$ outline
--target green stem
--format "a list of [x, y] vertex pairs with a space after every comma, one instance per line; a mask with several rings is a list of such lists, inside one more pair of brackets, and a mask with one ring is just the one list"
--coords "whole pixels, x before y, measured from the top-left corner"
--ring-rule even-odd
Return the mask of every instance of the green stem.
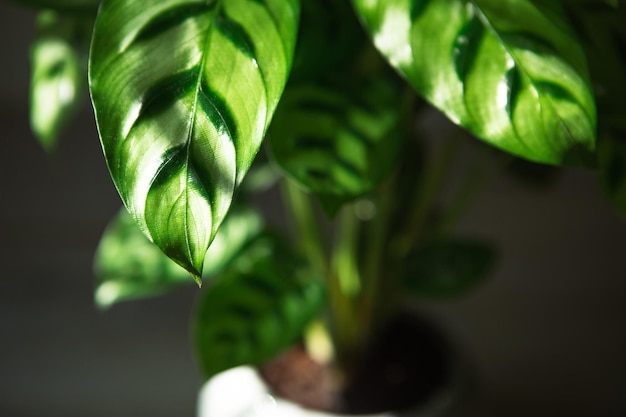
[[349, 204], [340, 211], [336, 243], [332, 255], [332, 267], [330, 271], [328, 284], [329, 312], [331, 320], [331, 331], [335, 344], [339, 364], [345, 374], [349, 374], [353, 364], [353, 359], [360, 347], [360, 330], [355, 322], [357, 317], [356, 301], [361, 289], [362, 282], [357, 260], [357, 249], [358, 223], [353, 211], [353, 205]]
[[[324, 248], [324, 243], [309, 196], [301, 190], [290, 180], [285, 178], [282, 182], [282, 192], [285, 204], [290, 211], [290, 215], [295, 228], [298, 244], [310, 263], [321, 275], [326, 281], [327, 288], [335, 287], [331, 281], [328, 263]], [[314, 359], [324, 363], [333, 361], [336, 356], [334, 336], [321, 320], [315, 320], [304, 333], [305, 345]]]
[[285, 179], [282, 183], [282, 190], [286, 205], [290, 210], [291, 217], [296, 230], [298, 244], [312, 266], [316, 268], [325, 276], [328, 268], [326, 258], [322, 236], [311, 203], [310, 198], [289, 179]]
[[394, 244], [395, 253], [400, 258], [405, 257], [422, 236], [423, 230], [433, 204], [446, 178], [449, 168], [459, 146], [459, 135], [456, 131], [451, 137], [446, 138], [442, 149], [428, 163], [424, 174], [422, 180], [417, 182], [415, 191], [413, 193], [414, 198], [412, 202], [410, 211], [412, 214], [408, 222], [405, 233], [398, 237], [398, 239]]
[[329, 263], [320, 231], [320, 227], [309, 197], [292, 182], [288, 180], [284, 182], [285, 203], [289, 207], [298, 237], [299, 245], [313, 267], [320, 271], [325, 280], [328, 301], [324, 332], [320, 332], [318, 327], [305, 335], [305, 343], [309, 345], [317, 343], [314, 339], [322, 336], [330, 338], [333, 349], [331, 356], [338, 366], [340, 372], [348, 374], [353, 362], [354, 352], [359, 346], [359, 330], [355, 323], [357, 315], [355, 304], [356, 297], [360, 290], [361, 281], [356, 260], [356, 245], [358, 229], [358, 223], [353, 214], [352, 205], [344, 207], [340, 212], [336, 243], [332, 253], [332, 259]]
[[483, 162], [481, 157], [477, 164], [476, 161], [473, 166], [462, 185], [459, 187], [459, 191], [439, 221], [435, 233], [438, 237], [447, 233], [450, 229], [467, 209], [470, 204], [475, 200], [486, 181], [485, 169], [480, 162]]
[[364, 286], [361, 297], [358, 315], [360, 322], [363, 344], [370, 340], [386, 313], [380, 309], [382, 305], [388, 307], [393, 305], [393, 265], [387, 265], [394, 260], [388, 259], [387, 240], [393, 205], [393, 187], [396, 176], [395, 172], [393, 177], [381, 186], [377, 198], [378, 204], [376, 213], [368, 226], [367, 244], [363, 261]]

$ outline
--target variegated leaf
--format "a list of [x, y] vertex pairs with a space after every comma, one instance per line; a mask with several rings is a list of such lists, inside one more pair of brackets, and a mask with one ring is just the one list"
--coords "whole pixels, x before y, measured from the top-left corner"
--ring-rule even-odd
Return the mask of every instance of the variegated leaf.
[[273, 357], [297, 341], [306, 326], [320, 311], [324, 298], [321, 280], [310, 272], [306, 266], [295, 261], [294, 253], [270, 235], [251, 245], [246, 253], [239, 257], [231, 271], [204, 292], [196, 313], [194, 329], [197, 355], [205, 377], [209, 378], [221, 371], [243, 364], [258, 364]]
[[588, 163], [595, 145], [596, 114], [594, 101], [588, 82], [585, 55], [558, 2], [526, 0], [353, 0], [377, 47], [417, 90], [451, 119], [494, 146], [532, 161], [556, 164], [569, 163]]
[[299, 8], [297, 0], [105, 0], [102, 4], [95, 25], [90, 62], [90, 88], [100, 135], [109, 169], [124, 203], [143, 231], [170, 257], [196, 276], [200, 275], [205, 253], [229, 207], [236, 187], [242, 180], [258, 150], [289, 73], [297, 30]]
[[298, 86], [288, 89], [270, 129], [269, 136], [273, 156], [279, 165], [305, 188], [318, 196], [328, 212], [332, 214], [343, 203], [371, 191], [385, 176], [396, 160], [402, 139], [398, 126], [400, 118], [400, 97], [394, 85], [380, 80], [372, 80], [356, 85], [343, 76], [340, 82]]
[[354, 67], [358, 62], [358, 54], [369, 41], [358, 20], [350, 3], [344, 0], [302, 0], [302, 6], [301, 19], [292, 73], [290, 77], [290, 84], [316, 81], [333, 71], [346, 73], [348, 65]]
[[[102, 237], [95, 255], [94, 268], [96, 278], [95, 301], [99, 307], [106, 308], [120, 301], [155, 296], [175, 287], [193, 282], [186, 271], [166, 256], [146, 238], [126, 210], [122, 209], [109, 225]], [[259, 236], [262, 226], [262, 221], [258, 213], [250, 209], [235, 207], [229, 213], [208, 250], [205, 258], [202, 279], [207, 280], [224, 271], [250, 241]]]

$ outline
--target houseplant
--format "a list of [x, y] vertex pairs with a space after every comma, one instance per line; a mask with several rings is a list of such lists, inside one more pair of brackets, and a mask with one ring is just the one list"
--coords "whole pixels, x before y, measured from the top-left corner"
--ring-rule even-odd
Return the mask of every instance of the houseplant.
[[[331, 301], [331, 317], [335, 318], [330, 327], [331, 336], [335, 341], [337, 357], [353, 357], [352, 353], [366, 345], [362, 340], [368, 339], [367, 332], [371, 318], [383, 315], [375, 306], [389, 303], [377, 303], [374, 299], [380, 294], [378, 285], [387, 285], [388, 279], [380, 284], [381, 275], [376, 272], [384, 267], [386, 269], [395, 265], [403, 266], [404, 255], [420, 248], [414, 247], [413, 241], [424, 238], [425, 216], [431, 212], [427, 205], [429, 193], [436, 189], [437, 170], [440, 170], [440, 165], [434, 163], [431, 171], [426, 168], [427, 175], [419, 176], [419, 167], [408, 165], [409, 175], [399, 175], [400, 179], [416, 180], [416, 184], [407, 184], [420, 190], [416, 201], [405, 205], [403, 200], [394, 200], [388, 196], [405, 198], [410, 193], [396, 192], [394, 181], [384, 169], [396, 165], [396, 153], [392, 150], [404, 146], [400, 138], [407, 137], [394, 131], [399, 124], [411, 119], [409, 110], [415, 105], [413, 97], [403, 97], [401, 81], [396, 78], [369, 48], [365, 36], [359, 36], [355, 21], [347, 17], [351, 12], [340, 5], [334, 6], [332, 2], [324, 6], [332, 9], [337, 7], [335, 14], [328, 15], [316, 10], [316, 6], [303, 4], [302, 28], [323, 28], [326, 16], [334, 16], [346, 25], [329, 24], [330, 28], [341, 27], [346, 33], [335, 33], [336, 38], [324, 43], [315, 32], [307, 38], [307, 31], [302, 29], [300, 51], [308, 51], [298, 59], [297, 54], [292, 79], [281, 101], [284, 108], [278, 110], [273, 126], [270, 129], [271, 148], [275, 159], [289, 174], [317, 194], [328, 212], [338, 211], [338, 205], [346, 200], [367, 195], [366, 199], [360, 199], [354, 205], [366, 226], [366, 231], [358, 232], [356, 223], [348, 214], [351, 208], [344, 209], [337, 215], [342, 221], [332, 262], [321, 260], [325, 254], [320, 254], [323, 245], [315, 238], [316, 229], [311, 230], [310, 216], [305, 198], [298, 189], [288, 186], [287, 193], [300, 221], [303, 236], [307, 237], [300, 240], [309, 262], [304, 265], [312, 264], [318, 270], [341, 271], [335, 274], [322, 274], [330, 279], [327, 289]], [[447, 5], [445, 11], [438, 11], [438, 1], [423, 5], [417, 1], [410, 10], [416, 22], [412, 30], [419, 35], [421, 30], [430, 35], [434, 30], [420, 26], [419, 21], [444, 27], [438, 21], [439, 18], [448, 23], [453, 16], [460, 20], [449, 27], [454, 30], [452, 48], [422, 47], [414, 43], [421, 42], [420, 39], [432, 39], [432, 37], [412, 35], [409, 43], [415, 50], [424, 51], [424, 55], [420, 55], [426, 61], [426, 52], [433, 54], [447, 50], [453, 58], [446, 62], [443, 56], [432, 65], [430, 62], [417, 62], [419, 57], [405, 57], [406, 44], [390, 44], [389, 42], [402, 42], [403, 14], [397, 14], [401, 7], [395, 4], [390, 12], [399, 20], [393, 23], [392, 32], [379, 31], [388, 26], [376, 20], [365, 10], [365, 5], [356, 4], [377, 35], [375, 36], [378, 46], [391, 55], [392, 62], [401, 66], [406, 76], [423, 94], [451, 116], [488, 142], [497, 141], [508, 150], [538, 161], [560, 163], [562, 161], [593, 161], [594, 155], [591, 152], [577, 150], [566, 141], [557, 141], [565, 135], [561, 127], [574, 131], [574, 127], [580, 128], [571, 135], [579, 140], [580, 147], [592, 148], [595, 128], [593, 118], [594, 111], [590, 91], [586, 88], [585, 77], [579, 50], [576, 48], [576, 43], [568, 43], [568, 51], [563, 52], [562, 58], [557, 51], [566, 43], [563, 40], [566, 34], [559, 33], [561, 22], [557, 19], [557, 29], [543, 23], [540, 27], [522, 25], [522, 29], [533, 33], [532, 36], [521, 36], [521, 29], [505, 33], [511, 38], [503, 37], [505, 46], [512, 47], [503, 58], [498, 52], [502, 53], [502, 48], [493, 45], [493, 34], [503, 30], [502, 27], [507, 22], [507, 16], [498, 15], [502, 10], [493, 9], [495, 6], [476, 2], [478, 6], [485, 7], [486, 14], [472, 17], [471, 14], [464, 17], [459, 4]], [[302, 266], [279, 262], [280, 270], [276, 270], [274, 263], [267, 264], [262, 255], [273, 245], [282, 246], [264, 235], [257, 247], [256, 238], [252, 244], [249, 236], [242, 236], [242, 245], [253, 251], [234, 266], [245, 272], [228, 271], [225, 278], [216, 284], [212, 292], [210, 289], [207, 293], [207, 299], [218, 291], [222, 291], [219, 299], [229, 301], [230, 296], [235, 306], [240, 306], [240, 303], [256, 308], [255, 313], [263, 312], [264, 302], [250, 300], [260, 295], [286, 296], [287, 304], [283, 315], [294, 321], [294, 329], [301, 326], [316, 307], [312, 299], [310, 312], [307, 308], [289, 309], [291, 287], [285, 289], [283, 281], [273, 283], [276, 277], [293, 275], [292, 269], [300, 271]], [[172, 112], [177, 113], [179, 108], [160, 105], [166, 99], [177, 100], [184, 105], [188, 98], [184, 87], [185, 80], [201, 78], [192, 71], [177, 71], [171, 78], [160, 74], [158, 78], [158, 88], [148, 88], [145, 92], [138, 93], [147, 104], [144, 109], [133, 106], [130, 113], [117, 113], [118, 102], [115, 103], [115, 110], [108, 109], [109, 103], [98, 104], [98, 96], [113, 95], [117, 101], [118, 95], [130, 93], [135, 83], [113, 83], [98, 89], [98, 23], [92, 56], [92, 93], [97, 111], [100, 129], [106, 143], [111, 134], [103, 131], [108, 129], [124, 129], [132, 127], [128, 123], [104, 123], [102, 119], [119, 117], [140, 116], [152, 119], [157, 114]], [[198, 276], [200, 272], [201, 256], [210, 237], [204, 236], [205, 243], [200, 242], [202, 233], [196, 233], [186, 222], [182, 250], [173, 238], [180, 234], [176, 230], [162, 230], [163, 220], [160, 210], [163, 202], [167, 203], [167, 197], [148, 191], [148, 198], [154, 202], [150, 204], [152, 211], [144, 213], [136, 206], [143, 207], [141, 203], [136, 205], [132, 190], [127, 190], [128, 182], [134, 182], [133, 176], [116, 176], [117, 186], [152, 237], [180, 262]], [[487, 128], [493, 127], [493, 123], [506, 124], [500, 116], [506, 114], [513, 119], [513, 129], [526, 131], [537, 127], [533, 124], [531, 111], [527, 114], [522, 113], [537, 103], [545, 105], [547, 102], [555, 106], [555, 110], [561, 119], [553, 128], [557, 131], [555, 134], [546, 134], [540, 143], [527, 143], [524, 146], [509, 142], [515, 136], [505, 132], [500, 136], [490, 136]], [[194, 16], [203, 14], [201, 6], [182, 4], [178, 10], [182, 13], [174, 14], [156, 13], [157, 18], [144, 25], [132, 22], [132, 31], [138, 31], [131, 38], [145, 46], [156, 36], [167, 36], [158, 40], [167, 45], [177, 39], [172, 33], [179, 27], [174, 25], [177, 22], [186, 25], [180, 27], [186, 34], [198, 23]], [[252, 52], [244, 45], [252, 39], [252, 44], [256, 45], [256, 36], [247, 35], [245, 30], [242, 33], [241, 22], [235, 18], [236, 13], [226, 9], [227, 16], [235, 18], [237, 25], [220, 15], [214, 18], [220, 29], [214, 35], [227, 43], [226, 48], [236, 45], [240, 54], [235, 57], [243, 63]], [[167, 154], [166, 162], [156, 172], [167, 174], [163, 181], [153, 181], [154, 189], [166, 189], [165, 195], [171, 195], [173, 187], [177, 185], [169, 181], [176, 172], [182, 157], [178, 148]], [[620, 144], [607, 139], [600, 159], [611, 175], [608, 184], [619, 185], [619, 166], [615, 158], [620, 153], [610, 150]], [[489, 111], [473, 115], [469, 109], [475, 109], [476, 106], [466, 106], [458, 101], [438, 102], [446, 93], [451, 97], [460, 92], [454, 89], [454, 79], [463, 79], [464, 85], [461, 91], [467, 102], [478, 101]], [[519, 13], [528, 13], [528, 23], [541, 14], [551, 16], [558, 11], [553, 6], [535, 5], [539, 9], [529, 9], [531, 2], [508, 2], [510, 7], [523, 7], [515, 10], [518, 17]], [[124, 37], [128, 34], [116, 28], [107, 19], [105, 10], [113, 10], [116, 3], [105, 3], [99, 17], [100, 26], [113, 32], [102, 35], [103, 43], [115, 38], [119, 34]], [[140, 291], [156, 290], [158, 286], [168, 284], [178, 275], [165, 275], [167, 268], [159, 268], [156, 272], [164, 274], [162, 280], [155, 283], [144, 282], [129, 289], [130, 295], [137, 295]], [[299, 330], [294, 330], [293, 334], [284, 334], [283, 341], [276, 334], [262, 341], [274, 346], [265, 347], [261, 350], [263, 358], [280, 348], [276, 346], [292, 342]], [[114, 293], [128, 283], [106, 280], [99, 293], [101, 298], [108, 296], [110, 301], [122, 295]], [[218, 322], [232, 330], [231, 339], [236, 336], [246, 339], [243, 323], [224, 320], [213, 320], [207, 326], [217, 325]], [[141, 56], [141, 61], [133, 61], [137, 65], [144, 65], [147, 72], [157, 68], [149, 53], [130, 48], [129, 52]], [[392, 254], [386, 243], [394, 240], [379, 237], [399, 231], [410, 230], [410, 237], [400, 239]], [[230, 198], [217, 190], [209, 199], [218, 208], [218, 214], [212, 217], [223, 217], [224, 207], [229, 203], [223, 201]], [[191, 143], [201, 142], [195, 152], [213, 152], [233, 156], [227, 149], [215, 150], [215, 143], [205, 143], [202, 139], [195, 139]], [[175, 126], [170, 126], [169, 120], [176, 120], [168, 116], [168, 123], [156, 121], [150, 126], [140, 126], [141, 129], [156, 129], [155, 138], [161, 138], [164, 131]], [[242, 296], [244, 290], [229, 290], [225, 283], [235, 282], [253, 286], [253, 295]], [[254, 153], [243, 145], [244, 152], [237, 151], [237, 166], [244, 165], [243, 171]], [[129, 9], [136, 6], [124, 5], [132, 18], [150, 20], [150, 14], [143, 3], [141, 6], [141, 13], [130, 14]], [[338, 137], [341, 140], [333, 147], [323, 140], [338, 126], [341, 133]], [[486, 79], [498, 81], [493, 84], [496, 94], [492, 97], [496, 101], [490, 105], [489, 96], [482, 87], [489, 84]], [[232, 366], [225, 359], [217, 359], [217, 364], [204, 365], [208, 373], [216, 372], [216, 367]], [[391, 212], [387, 215], [399, 224], [385, 227], [385, 216], [374, 216], [373, 209], [378, 208], [379, 213]], [[368, 233], [370, 237], [363, 240], [366, 247], [355, 247], [355, 233]], [[107, 150], [109, 164], [114, 172], [117, 163], [114, 155], [117, 150]], [[188, 208], [193, 215], [194, 210], [206, 210], [206, 207], [196, 205], [196, 200], [184, 206], [184, 213]], [[232, 173], [230, 181], [223, 181], [226, 185], [240, 182], [239, 168]], [[103, 76], [117, 77], [125, 71], [102, 70]], [[211, 167], [196, 167], [206, 175], [216, 175], [221, 178]], [[605, 31], [590, 34], [596, 42], [604, 36], [614, 36]], [[304, 272], [301, 277], [304, 283], [316, 286], [314, 277], [310, 282], [308, 276], [313, 274]], [[350, 72], [350, 77], [340, 77], [356, 62], [360, 64], [356, 67], [360, 71]], [[246, 229], [254, 236], [257, 220], [244, 221], [250, 224]], [[307, 126], [313, 126], [311, 130], [293, 122], [295, 120], [307, 120], [311, 122]], [[212, 255], [210, 261], [231, 259], [229, 255]], [[432, 82], [431, 77], [446, 76], [441, 85]], [[385, 210], [380, 208], [388, 203], [398, 204], [399, 207]], [[228, 111], [219, 108], [223, 103], [213, 103], [214, 108], [218, 108], [220, 114], [228, 114]], [[383, 181], [375, 194], [370, 189], [377, 181]], [[254, 85], [246, 86], [245, 95], [253, 95]], [[579, 29], [590, 25], [584, 19], [578, 19]], [[224, 340], [223, 328], [211, 329]], [[267, 31], [252, 27], [250, 30], [257, 30], [260, 40]], [[272, 248], [274, 257], [283, 252], [290, 252], [286, 247], [284, 251]], [[262, 75], [271, 79], [276, 74], [276, 69]], [[404, 228], [402, 222], [404, 214], [409, 217], [406, 221], [411, 226]], [[206, 226], [212, 231], [206, 233], [213, 234], [214, 225], [198, 224], [197, 227]], [[143, 276], [153, 279], [159, 275], [154, 271]], [[609, 117], [604, 120], [609, 126], [608, 130], [615, 129]], [[606, 107], [601, 114], [611, 115], [610, 110], [617, 107]], [[205, 267], [210, 273], [221, 269], [223, 265], [215, 266], [215, 269]], [[550, 78], [554, 74], [550, 70], [558, 69], [559, 79]], [[58, 74], [59, 69], [67, 68], [62, 66], [53, 67], [52, 74]], [[216, 361], [217, 356], [214, 350], [210, 358], [204, 361]], [[539, 94], [534, 103], [528, 91]], [[277, 333], [270, 323], [267, 334]], [[620, 83], [611, 84], [611, 88], [604, 89], [614, 95], [613, 86]], [[276, 85], [269, 85], [268, 90], [281, 90]], [[496, 67], [498, 62], [507, 64], [498, 71]], [[236, 122], [244, 116], [235, 114], [232, 117]], [[220, 68], [215, 77], [223, 76], [224, 69]], [[335, 54], [329, 53], [330, 46], [337, 47]], [[526, 73], [524, 71], [539, 69], [541, 73]], [[354, 174], [361, 167], [363, 177]], [[358, 265], [359, 259], [365, 259], [366, 265]], [[175, 48], [177, 53], [189, 52], [180, 48]], [[407, 59], [416, 61], [416, 70]], [[320, 12], [321, 20], [315, 20], [316, 12]], [[226, 241], [232, 244], [238, 239], [229, 238]], [[124, 91], [120, 93], [114, 90], [117, 85]], [[316, 65], [323, 57], [329, 61]], [[197, 84], [196, 92], [206, 88]], [[302, 306], [306, 306], [306, 300], [298, 299]], [[378, 258], [396, 257], [399, 261]], [[167, 55], [167, 65], [171, 64], [171, 56]], [[211, 129], [210, 124], [201, 125], [208, 130]], [[192, 187], [188, 191], [198, 192], [198, 188]], [[367, 147], [360, 142], [372, 141]], [[259, 66], [263, 72], [262, 60], [259, 58]], [[256, 361], [262, 358], [247, 358], [246, 360]], [[215, 142], [228, 148], [228, 143]], [[606, 66], [613, 69], [620, 68], [616, 65]], [[189, 242], [199, 244], [193, 249]], [[313, 287], [312, 295], [320, 292]], [[609, 54], [609, 57], [619, 57], [619, 54]], [[210, 109], [206, 111], [209, 116], [214, 115]], [[293, 255], [286, 255], [285, 259], [293, 259]], [[226, 88], [218, 84], [212, 88]], [[221, 60], [217, 60], [215, 65], [222, 65]], [[543, 118], [547, 111], [538, 113]], [[420, 259], [412, 254], [409, 259]], [[248, 281], [237, 277], [248, 276]], [[222, 306], [227, 311], [232, 305]], [[365, 50], [361, 56], [359, 46]], [[267, 127], [267, 121], [263, 122], [263, 129]], [[148, 168], [140, 170], [141, 173], [147, 172]], [[211, 334], [206, 328], [202, 333]], [[307, 86], [313, 82], [316, 88]], [[365, 253], [364, 258], [355, 255]], [[114, 265], [111, 261], [102, 265]], [[187, 219], [185, 214], [177, 217]], [[240, 100], [234, 95], [231, 100]], [[197, 113], [206, 118], [206, 113]], [[203, 164], [194, 159], [194, 164]], [[422, 155], [412, 151], [411, 155]], [[230, 251], [239, 252], [237, 247]], [[321, 131], [321, 138], [315, 135]], [[541, 41], [542, 36], [549, 41]], [[239, 68], [246, 71], [243, 64]], [[392, 293], [393, 288], [384, 293]], [[592, 6], [597, 9], [605, 6]], [[212, 103], [199, 103], [206, 106]], [[604, 30], [611, 26], [602, 26]], [[232, 81], [230, 77], [224, 83]], [[196, 243], [192, 238], [200, 239]], [[206, 303], [214, 307], [215, 303]], [[562, 79], [563, 74], [570, 74]], [[240, 217], [247, 218], [247, 213]], [[189, 44], [191, 49], [197, 47]], [[603, 61], [592, 60], [591, 63]], [[222, 168], [227, 169], [226, 162]], [[250, 18], [250, 22], [258, 20]], [[529, 135], [537, 139], [537, 135]], [[337, 285], [331, 280], [336, 279]], [[246, 73], [250, 78], [252, 73]], [[205, 222], [200, 218], [199, 223]], [[381, 145], [384, 136], [384, 145]]]

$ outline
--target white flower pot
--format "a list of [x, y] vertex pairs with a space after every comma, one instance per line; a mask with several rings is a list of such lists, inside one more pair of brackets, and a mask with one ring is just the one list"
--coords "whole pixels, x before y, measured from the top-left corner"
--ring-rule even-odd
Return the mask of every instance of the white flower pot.
[[[224, 372], [214, 377], [205, 384], [200, 392], [198, 417], [350, 417], [343, 414], [336, 414], [306, 409], [292, 402], [274, 396], [254, 368], [245, 366], [235, 368]], [[463, 391], [461, 378], [453, 375], [450, 386], [436, 394], [428, 402], [413, 410], [398, 412], [391, 411], [377, 414], [359, 415], [363, 417], [437, 417], [468, 416], [465, 412], [460, 411], [460, 390]]]

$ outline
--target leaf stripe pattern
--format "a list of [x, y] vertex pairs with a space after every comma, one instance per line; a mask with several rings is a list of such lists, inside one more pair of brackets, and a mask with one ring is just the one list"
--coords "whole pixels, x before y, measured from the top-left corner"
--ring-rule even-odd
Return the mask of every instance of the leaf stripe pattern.
[[275, 248], [265, 256], [269, 258], [257, 263], [249, 270], [243, 271], [235, 270], [223, 277], [204, 293], [200, 301], [194, 326], [197, 353], [201, 367], [206, 379], [226, 369], [243, 364], [257, 364], [269, 359], [295, 342], [311, 319], [319, 312], [323, 302], [323, 290], [320, 280], [306, 272], [290, 267], [285, 268], [293, 259], [282, 259], [275, 261], [277, 256], [283, 256], [282, 252], [276, 253]]
[[240, 52], [252, 60], [256, 61], [256, 58], [253, 41], [241, 26], [237, 23], [220, 14], [216, 19], [216, 25], [220, 32], [235, 45]]
[[538, 162], [557, 164], [569, 163], [574, 164], [588, 163], [595, 145], [596, 114], [594, 99], [589, 84], [584, 53], [558, 4], [545, 6], [526, 0], [353, 0], [377, 47], [392, 65], [403, 74], [419, 93], [441, 110], [454, 122], [465, 127], [478, 137], [493, 145], [513, 154]]
[[514, 66], [508, 70], [505, 75], [505, 83], [507, 87], [507, 92], [505, 108], [508, 116], [512, 120], [515, 107], [520, 94], [521, 86], [521, 76], [517, 67]]
[[174, 0], [104, 0], [95, 25], [90, 62], [90, 87], [99, 131], [108, 166], [116, 186], [127, 208], [146, 235], [174, 260], [198, 278], [201, 274], [204, 255], [229, 208], [236, 188], [248, 170], [258, 150], [282, 92], [290, 69], [297, 30], [299, 10], [298, 0], [218, 0], [206, 1]]
[[417, 1], [411, 2], [410, 7], [410, 17], [412, 21], [417, 20], [426, 9], [430, 1], [431, 0], [426, 0], [424, 1]]
[[359, 91], [352, 91], [346, 87], [347, 83], [343, 87], [332, 85], [303, 85], [294, 87], [287, 92], [274, 120], [269, 136], [273, 156], [281, 167], [304, 187], [318, 195], [330, 215], [343, 203], [369, 192], [382, 179], [397, 156], [399, 144], [398, 135], [395, 130], [399, 116], [397, 95], [392, 87], [374, 84]]
[[160, 35], [165, 31], [175, 28], [188, 19], [197, 18], [215, 9], [217, 2], [212, 0], [211, 2], [196, 4], [192, 3], [179, 5], [163, 11], [152, 19], [149, 23], [140, 30], [132, 43], [136, 43], [144, 41], [148, 41]]
[[476, 56], [477, 50], [484, 35], [484, 27], [478, 18], [475, 15], [463, 28], [459, 33], [456, 38], [454, 49], [454, 59], [455, 69], [459, 79], [465, 81], [473, 66]]

